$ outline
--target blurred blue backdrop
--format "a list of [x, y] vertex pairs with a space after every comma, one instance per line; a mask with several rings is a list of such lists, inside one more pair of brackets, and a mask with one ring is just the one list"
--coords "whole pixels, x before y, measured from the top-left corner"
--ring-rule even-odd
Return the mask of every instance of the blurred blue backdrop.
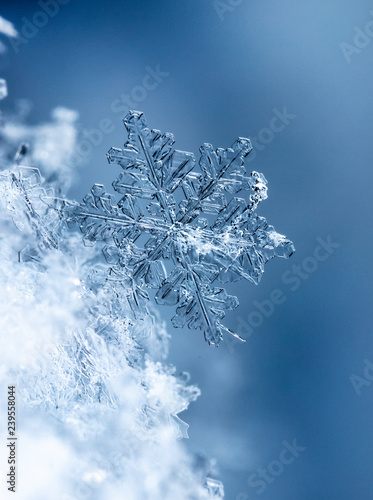
[[[14, 50], [9, 40], [2, 40], [10, 49], [1, 58], [0, 76], [8, 80], [9, 96], [3, 105], [11, 109], [18, 98], [29, 98], [33, 103], [30, 122], [47, 121], [53, 107], [60, 105], [79, 110], [81, 127], [89, 131], [101, 128], [103, 138], [88, 151], [78, 181], [69, 194], [80, 199], [96, 181], [109, 186], [117, 172], [115, 165], [107, 165], [105, 154], [111, 145], [120, 147], [126, 138], [120, 117], [131, 107], [144, 111], [151, 127], [175, 133], [177, 149], [196, 152], [204, 141], [219, 147], [229, 147], [238, 136], [253, 138], [255, 149], [247, 168], [263, 172], [269, 183], [269, 199], [263, 203], [258, 212], [295, 242], [297, 253], [289, 260], [271, 260], [259, 287], [241, 282], [238, 291], [241, 307], [229, 316], [226, 324], [248, 336], [245, 345], [229, 342], [216, 349], [205, 344], [200, 332], [173, 330], [169, 322], [172, 310], [160, 309], [172, 335], [170, 359], [180, 370], [188, 370], [202, 391], [202, 396], [182, 417], [190, 424], [189, 449], [216, 457], [228, 500], [285, 499], [367, 500], [373, 497], [373, 438], [372, 415], [373, 389], [364, 360], [373, 361], [371, 288], [372, 278], [372, 156], [373, 4], [367, 1], [327, 0], [280, 1], [234, 0], [143, 1], [127, 0], [70, 0], [33, 35], [27, 23], [42, 9], [37, 1], [1, 0], [1, 14], [30, 36]], [[285, 441], [290, 445], [295, 438], [302, 450], [290, 465], [279, 462]], [[329, 239], [337, 245], [312, 257], [320, 242]], [[283, 302], [272, 306], [268, 302], [274, 289], [281, 289]], [[280, 113], [289, 114], [283, 125], [273, 117]], [[156, 79], [143, 79], [152, 71], [157, 73]], [[43, 25], [43, 15], [35, 20]]]

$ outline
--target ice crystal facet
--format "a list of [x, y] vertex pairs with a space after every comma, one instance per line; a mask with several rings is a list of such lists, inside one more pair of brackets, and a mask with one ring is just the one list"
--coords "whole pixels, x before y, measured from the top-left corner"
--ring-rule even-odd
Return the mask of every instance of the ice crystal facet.
[[[295, 251], [291, 241], [279, 234], [261, 217], [255, 213], [259, 203], [267, 197], [266, 178], [256, 171], [247, 176], [243, 161], [252, 149], [249, 139], [240, 138], [228, 149], [215, 149], [208, 143], [200, 148], [199, 172], [195, 170], [196, 162], [193, 154], [173, 149], [174, 139], [172, 134], [149, 129], [142, 112], [130, 112], [123, 122], [129, 134], [123, 149], [111, 147], [107, 155], [109, 162], [118, 164], [123, 170], [113, 183], [113, 187], [121, 196], [119, 201], [105, 191], [105, 187], [96, 183], [81, 204], [64, 203], [63, 217], [78, 223], [86, 243], [104, 242], [103, 252], [109, 267], [108, 280], [124, 281], [131, 309], [138, 318], [146, 314], [145, 304], [148, 297], [147, 288], [156, 290], [155, 299], [157, 304], [176, 306], [176, 314], [172, 320], [174, 327], [187, 327], [202, 330], [208, 344], [218, 345], [225, 332], [239, 337], [221, 323], [226, 310], [234, 310], [238, 305], [237, 297], [228, 294], [222, 285], [243, 278], [257, 284], [264, 271], [264, 265], [272, 256], [288, 257]], [[249, 191], [247, 199], [236, 196], [240, 191]]]

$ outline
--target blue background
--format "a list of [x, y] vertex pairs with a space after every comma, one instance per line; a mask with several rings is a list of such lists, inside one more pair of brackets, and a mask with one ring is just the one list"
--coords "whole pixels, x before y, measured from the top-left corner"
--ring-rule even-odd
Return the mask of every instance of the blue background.
[[[196, 152], [204, 141], [219, 147], [229, 147], [238, 136], [255, 138], [269, 124], [275, 107], [297, 116], [261, 150], [247, 167], [264, 173], [269, 183], [269, 197], [258, 210], [281, 232], [293, 240], [298, 252], [289, 260], [271, 260], [259, 287], [243, 282], [237, 287], [241, 307], [227, 318], [227, 324], [235, 330], [256, 307], [253, 301], [266, 301], [274, 288], [282, 290], [286, 300], [254, 330], [246, 343], [212, 348], [205, 344], [199, 332], [174, 330], [167, 324], [172, 335], [170, 359], [180, 370], [188, 370], [203, 392], [201, 398], [182, 416], [190, 425], [189, 448], [217, 459], [228, 500], [269, 499], [373, 499], [373, 437], [372, 414], [373, 386], [365, 385], [358, 396], [349, 378], [353, 374], [363, 376], [365, 358], [373, 362], [373, 346], [371, 325], [372, 241], [371, 191], [372, 187], [372, 120], [373, 42], [352, 55], [348, 64], [339, 43], [353, 44], [354, 26], [363, 29], [373, 18], [373, 4], [367, 1], [289, 0], [246, 0], [222, 14], [221, 20], [211, 0], [109, 1], [71, 0], [26, 44], [20, 44], [17, 55], [8, 42], [9, 53], [1, 58], [1, 76], [8, 80], [9, 96], [4, 105], [10, 109], [17, 98], [25, 97], [34, 101], [30, 122], [48, 121], [51, 109], [59, 104], [80, 111], [80, 125], [92, 131], [104, 117], [111, 120], [115, 129], [96, 146], [80, 169], [80, 179], [69, 194], [80, 199], [96, 181], [109, 185], [118, 172], [116, 165], [108, 165], [104, 156], [111, 145], [120, 147], [126, 138], [119, 114], [112, 111], [111, 103], [123, 93], [129, 94], [157, 64], [169, 75], [135, 107], [145, 112], [149, 126], [174, 133], [178, 149]], [[292, 444], [294, 437], [305, 449], [260, 495], [248, 483], [249, 476], [279, 458], [285, 440]], [[294, 289], [281, 278], [285, 272], [314, 254], [318, 238], [328, 238], [341, 245]], [[40, 8], [35, 1], [2, 0], [0, 14], [14, 23], [18, 31]], [[162, 307], [161, 312], [168, 323], [172, 312]]]

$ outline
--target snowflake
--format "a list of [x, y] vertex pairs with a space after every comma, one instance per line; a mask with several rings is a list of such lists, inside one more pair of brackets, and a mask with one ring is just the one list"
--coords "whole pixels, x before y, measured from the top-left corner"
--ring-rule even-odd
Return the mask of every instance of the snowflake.
[[[295, 251], [291, 241], [279, 234], [261, 217], [255, 213], [259, 203], [267, 197], [266, 178], [256, 171], [247, 176], [243, 161], [252, 149], [249, 139], [239, 138], [230, 148], [214, 150], [210, 144], [204, 144], [200, 149], [199, 173], [194, 170], [196, 162], [193, 154], [173, 149], [174, 139], [172, 134], [149, 129], [142, 113], [130, 111], [124, 121], [129, 137], [123, 149], [111, 148], [107, 155], [109, 163], [119, 164], [123, 171], [113, 183], [114, 190], [123, 195], [119, 201], [105, 191], [105, 187], [96, 183], [80, 205], [67, 201], [62, 204], [63, 215], [70, 222], [77, 222], [86, 243], [104, 242], [103, 252], [110, 269], [106, 279], [122, 282], [129, 302], [136, 317], [143, 317], [146, 313], [147, 289], [155, 289], [155, 303], [176, 306], [176, 314], [171, 321], [176, 328], [185, 327], [202, 330], [208, 344], [218, 345], [225, 332], [240, 338], [221, 323], [226, 311], [234, 310], [238, 305], [238, 299], [228, 294], [221, 284], [233, 282], [242, 278], [257, 284], [264, 271], [264, 265], [272, 256], [288, 257]], [[251, 192], [247, 200], [234, 196], [244, 190]]]

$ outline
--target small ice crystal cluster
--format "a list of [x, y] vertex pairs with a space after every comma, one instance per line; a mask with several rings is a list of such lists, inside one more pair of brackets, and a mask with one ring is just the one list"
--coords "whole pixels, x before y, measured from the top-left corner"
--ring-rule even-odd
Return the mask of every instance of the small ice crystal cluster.
[[[146, 218], [136, 213], [133, 190], [118, 205], [98, 187], [82, 207], [61, 197], [73, 171], [69, 158], [61, 145], [74, 143], [74, 113], [60, 109], [55, 112], [51, 123], [33, 127], [24, 125], [12, 117], [4, 119], [0, 132], [0, 385], [5, 392], [8, 383], [16, 384], [20, 443], [18, 460], [22, 467], [18, 480], [17, 495], [22, 500], [62, 499], [169, 500], [223, 499], [223, 484], [216, 479], [213, 463], [191, 457], [181, 439], [187, 437], [188, 426], [179, 416], [199, 395], [198, 388], [189, 384], [187, 373], [180, 374], [165, 363], [169, 336], [154, 306], [140, 321], [134, 313], [144, 294], [143, 286], [165, 283], [160, 257], [147, 258], [163, 239], [162, 256], [181, 249], [182, 241], [174, 249], [167, 238], [177, 241], [179, 237], [163, 216]], [[111, 269], [109, 274], [119, 273], [117, 279], [105, 279], [108, 265], [103, 262], [100, 244], [86, 247], [79, 232], [68, 228], [73, 219], [79, 220], [83, 229], [91, 223], [83, 213], [90, 205], [95, 218], [114, 228], [111, 232], [96, 224], [93, 232], [85, 231], [85, 240], [115, 238], [119, 264]], [[149, 233], [155, 241], [145, 244], [145, 250], [135, 249], [135, 232]], [[170, 205], [171, 193], [161, 191], [150, 201], [162, 211], [166, 201], [156, 201], [164, 195]], [[177, 170], [185, 168], [169, 156], [170, 174], [177, 184]], [[184, 236], [186, 242], [205, 230], [191, 222], [193, 229]], [[4, 397], [0, 403], [1, 421], [6, 421], [7, 410]], [[144, 266], [132, 265], [141, 250], [144, 255]], [[114, 250], [105, 244], [105, 255], [114, 260]], [[193, 261], [190, 272], [197, 273], [198, 265]], [[0, 474], [5, 485], [5, 470], [0, 465]], [[157, 225], [155, 230], [146, 227], [146, 223]], [[118, 220], [122, 221], [122, 231], [117, 230]], [[203, 287], [203, 301], [207, 293]]]
[[[259, 203], [267, 197], [266, 178], [256, 171], [247, 176], [243, 161], [252, 149], [249, 139], [239, 138], [231, 148], [214, 150], [210, 144], [204, 144], [200, 149], [199, 172], [195, 171], [196, 160], [193, 154], [173, 149], [174, 139], [172, 134], [149, 129], [142, 112], [130, 112], [124, 121], [129, 137], [123, 149], [111, 148], [107, 155], [109, 162], [117, 164], [124, 170], [113, 183], [114, 190], [122, 195], [119, 201], [105, 191], [105, 187], [96, 183], [81, 204], [65, 201], [61, 208], [61, 216], [70, 223], [77, 222], [87, 245], [104, 241], [103, 252], [110, 267], [105, 279], [122, 282], [130, 305], [137, 319], [145, 316], [149, 289], [155, 289], [155, 303], [162, 305], [176, 306], [176, 314], [172, 320], [174, 327], [181, 328], [185, 326], [202, 331], [208, 344], [218, 345], [226, 333], [239, 337], [222, 323], [226, 311], [234, 310], [238, 305], [237, 298], [227, 293], [222, 284], [230, 283], [243, 278], [257, 284], [264, 271], [264, 264], [273, 257], [289, 257], [294, 251], [293, 244], [255, 213]], [[245, 190], [250, 192], [247, 200], [235, 195]]]

